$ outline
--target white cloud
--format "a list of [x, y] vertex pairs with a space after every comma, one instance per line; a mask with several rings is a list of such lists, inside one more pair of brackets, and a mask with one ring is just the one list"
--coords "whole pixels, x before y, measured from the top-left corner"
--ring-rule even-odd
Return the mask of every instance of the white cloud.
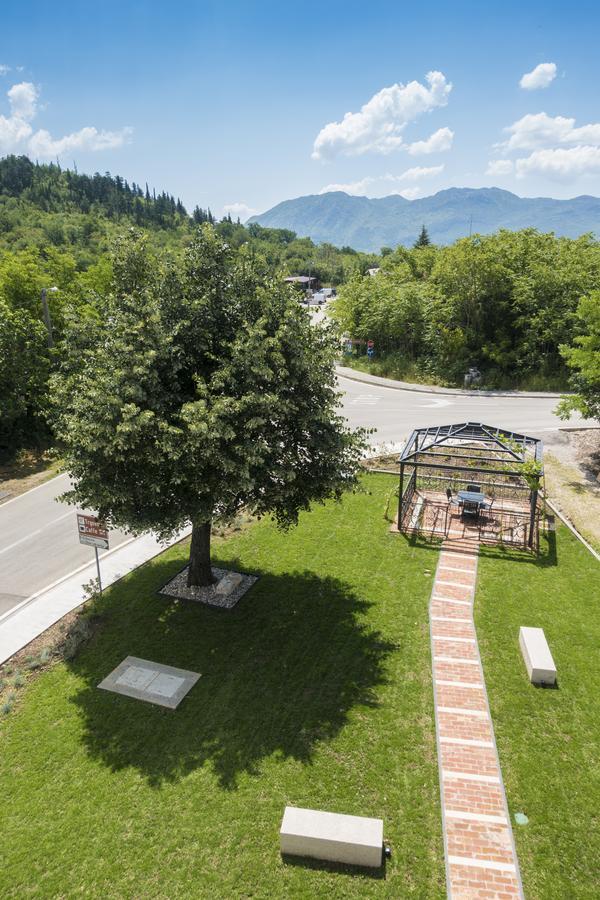
[[1, 64], [0, 65], [0, 76], [6, 75], [11, 69], [11, 67], [7, 65]]
[[454, 135], [453, 131], [447, 127], [443, 127], [434, 132], [429, 138], [409, 144], [406, 148], [408, 153], [412, 155], [428, 154], [447, 151], [451, 148]]
[[437, 166], [427, 167], [413, 167], [406, 170], [400, 175], [395, 177], [397, 181], [415, 181], [425, 177], [433, 177], [442, 173], [445, 167], [443, 163]]
[[236, 202], [234, 203], [223, 205], [223, 215], [231, 214], [232, 218], [236, 219], [239, 217], [242, 222], [244, 222], [258, 211], [250, 207], [246, 204], [241, 202]]
[[422, 190], [417, 186], [401, 189], [397, 188], [398, 185], [415, 182], [424, 178], [434, 177], [442, 173], [444, 169], [444, 164], [431, 167], [412, 167], [397, 175], [387, 173], [381, 176], [367, 176], [358, 181], [349, 183], [332, 183], [322, 188], [318, 194], [323, 194], [336, 191], [341, 191], [354, 196], [361, 196], [380, 197], [392, 194], [399, 194], [410, 199]]
[[127, 127], [117, 131], [99, 130], [92, 126], [85, 127], [76, 132], [55, 138], [45, 129], [34, 131], [31, 123], [38, 113], [39, 92], [37, 87], [29, 82], [21, 82], [12, 86], [7, 93], [11, 111], [9, 116], [0, 116], [0, 149], [4, 152], [28, 152], [35, 157], [50, 158], [75, 150], [90, 151], [113, 149], [122, 145], [130, 139], [133, 130]]
[[367, 196], [369, 193], [368, 188], [375, 183], [378, 179], [371, 176], [367, 176], [359, 181], [347, 183], [331, 183], [322, 188], [319, 192], [320, 195], [328, 193], [341, 191], [356, 196]]
[[549, 176], [558, 180], [569, 180], [582, 175], [600, 173], [600, 147], [590, 146], [578, 146], [570, 148], [558, 148], [533, 151], [528, 157], [517, 159], [515, 164], [517, 177], [523, 178], [533, 174]]
[[413, 200], [420, 196], [422, 190], [416, 186], [414, 187], [408, 188], [398, 191], [398, 194], [408, 200]]
[[4, 153], [9, 153], [18, 149], [21, 144], [31, 135], [32, 131], [31, 125], [23, 120], [16, 117], [7, 117], [0, 115], [0, 150]]
[[509, 134], [508, 140], [496, 147], [505, 151], [527, 151], [529, 155], [522, 155], [513, 161], [506, 159], [491, 160], [486, 174], [499, 175], [514, 171], [520, 179], [534, 174], [565, 181], [572, 180], [580, 176], [600, 172], [600, 122], [576, 126], [574, 117], [550, 116], [543, 112], [535, 114], [527, 114], [504, 130]]
[[520, 87], [526, 90], [532, 90], [545, 88], [549, 86], [556, 76], [557, 68], [555, 63], [541, 63], [535, 67], [532, 71], [524, 74], [520, 80]]
[[22, 82], [12, 86], [8, 91], [7, 94], [11, 108], [11, 116], [29, 121], [35, 117], [37, 110], [37, 101], [39, 96], [39, 92], [35, 85], [29, 82]]
[[600, 123], [596, 123], [575, 127], [575, 119], [559, 116], [553, 117], [549, 116], [544, 112], [536, 114], [527, 114], [504, 130], [511, 136], [503, 146], [507, 150], [525, 149], [530, 150], [540, 149], [557, 144], [588, 144], [600, 147]]
[[496, 159], [494, 160], [490, 160], [487, 167], [486, 174], [494, 176], [500, 176], [510, 174], [513, 172], [514, 164], [512, 160], [506, 159]]
[[38, 95], [37, 90], [33, 84], [25, 82], [11, 86], [7, 93], [11, 111], [9, 116], [0, 115], [0, 151], [5, 152], [10, 152], [18, 148], [33, 133], [29, 120], [35, 116]]
[[29, 150], [35, 157], [48, 158], [53, 158], [72, 151], [97, 151], [115, 149], [130, 141], [132, 128], [124, 128], [118, 131], [97, 130], [94, 126], [88, 126], [55, 140], [47, 130], [41, 129], [34, 133], [29, 142]]
[[329, 123], [321, 129], [314, 142], [312, 157], [316, 159], [331, 159], [338, 155], [359, 155], [369, 152], [386, 154], [405, 146], [402, 133], [406, 126], [424, 113], [446, 105], [452, 86], [441, 72], [433, 71], [426, 74], [427, 86], [416, 81], [405, 84], [395, 84], [379, 91], [357, 112], [347, 112], [341, 121]]

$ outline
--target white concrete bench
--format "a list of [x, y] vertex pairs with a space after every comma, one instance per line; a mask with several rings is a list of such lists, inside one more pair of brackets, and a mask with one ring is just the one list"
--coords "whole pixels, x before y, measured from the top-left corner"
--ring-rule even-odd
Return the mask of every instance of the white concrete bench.
[[519, 643], [530, 681], [535, 684], [542, 684], [553, 685], [556, 681], [556, 667], [542, 628], [521, 627], [519, 634]]
[[383, 820], [332, 813], [286, 806], [280, 831], [280, 846], [282, 854], [310, 857], [329, 861], [376, 868], [382, 865], [383, 839]]

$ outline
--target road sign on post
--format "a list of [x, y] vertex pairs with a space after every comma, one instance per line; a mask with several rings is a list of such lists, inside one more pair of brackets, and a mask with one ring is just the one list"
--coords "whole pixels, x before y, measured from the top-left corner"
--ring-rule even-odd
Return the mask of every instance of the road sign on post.
[[83, 514], [77, 513], [77, 519], [80, 543], [96, 547], [105, 550], [109, 549], [109, 537], [107, 527], [96, 517]]
[[97, 517], [84, 514], [77, 513], [77, 519], [80, 543], [94, 547], [96, 560], [99, 590], [102, 592], [102, 586], [99, 562], [98, 548], [109, 550], [109, 540], [108, 529]]

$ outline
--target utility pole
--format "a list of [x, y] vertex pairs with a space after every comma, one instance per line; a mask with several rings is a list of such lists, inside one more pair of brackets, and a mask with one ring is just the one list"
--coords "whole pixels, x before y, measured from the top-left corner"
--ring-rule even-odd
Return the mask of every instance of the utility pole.
[[51, 350], [54, 346], [52, 323], [47, 298], [47, 291], [54, 293], [59, 289], [55, 286], [48, 288], [41, 288], [41, 300], [44, 320], [48, 334], [48, 346]]

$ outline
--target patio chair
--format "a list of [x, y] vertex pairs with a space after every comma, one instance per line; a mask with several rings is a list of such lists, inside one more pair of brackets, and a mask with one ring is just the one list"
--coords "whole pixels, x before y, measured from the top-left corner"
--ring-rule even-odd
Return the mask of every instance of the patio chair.
[[476, 518], [478, 517], [480, 508], [480, 504], [476, 502], [464, 500], [462, 506], [462, 512], [463, 516], [470, 516]]
[[481, 491], [481, 484], [472, 483], [467, 485], [466, 490], [470, 492], [476, 493], [480, 493]]
[[447, 488], [446, 493], [448, 500], [449, 505], [453, 506], [457, 506], [457, 507], [461, 505], [460, 501], [456, 498], [454, 498], [451, 488]]

